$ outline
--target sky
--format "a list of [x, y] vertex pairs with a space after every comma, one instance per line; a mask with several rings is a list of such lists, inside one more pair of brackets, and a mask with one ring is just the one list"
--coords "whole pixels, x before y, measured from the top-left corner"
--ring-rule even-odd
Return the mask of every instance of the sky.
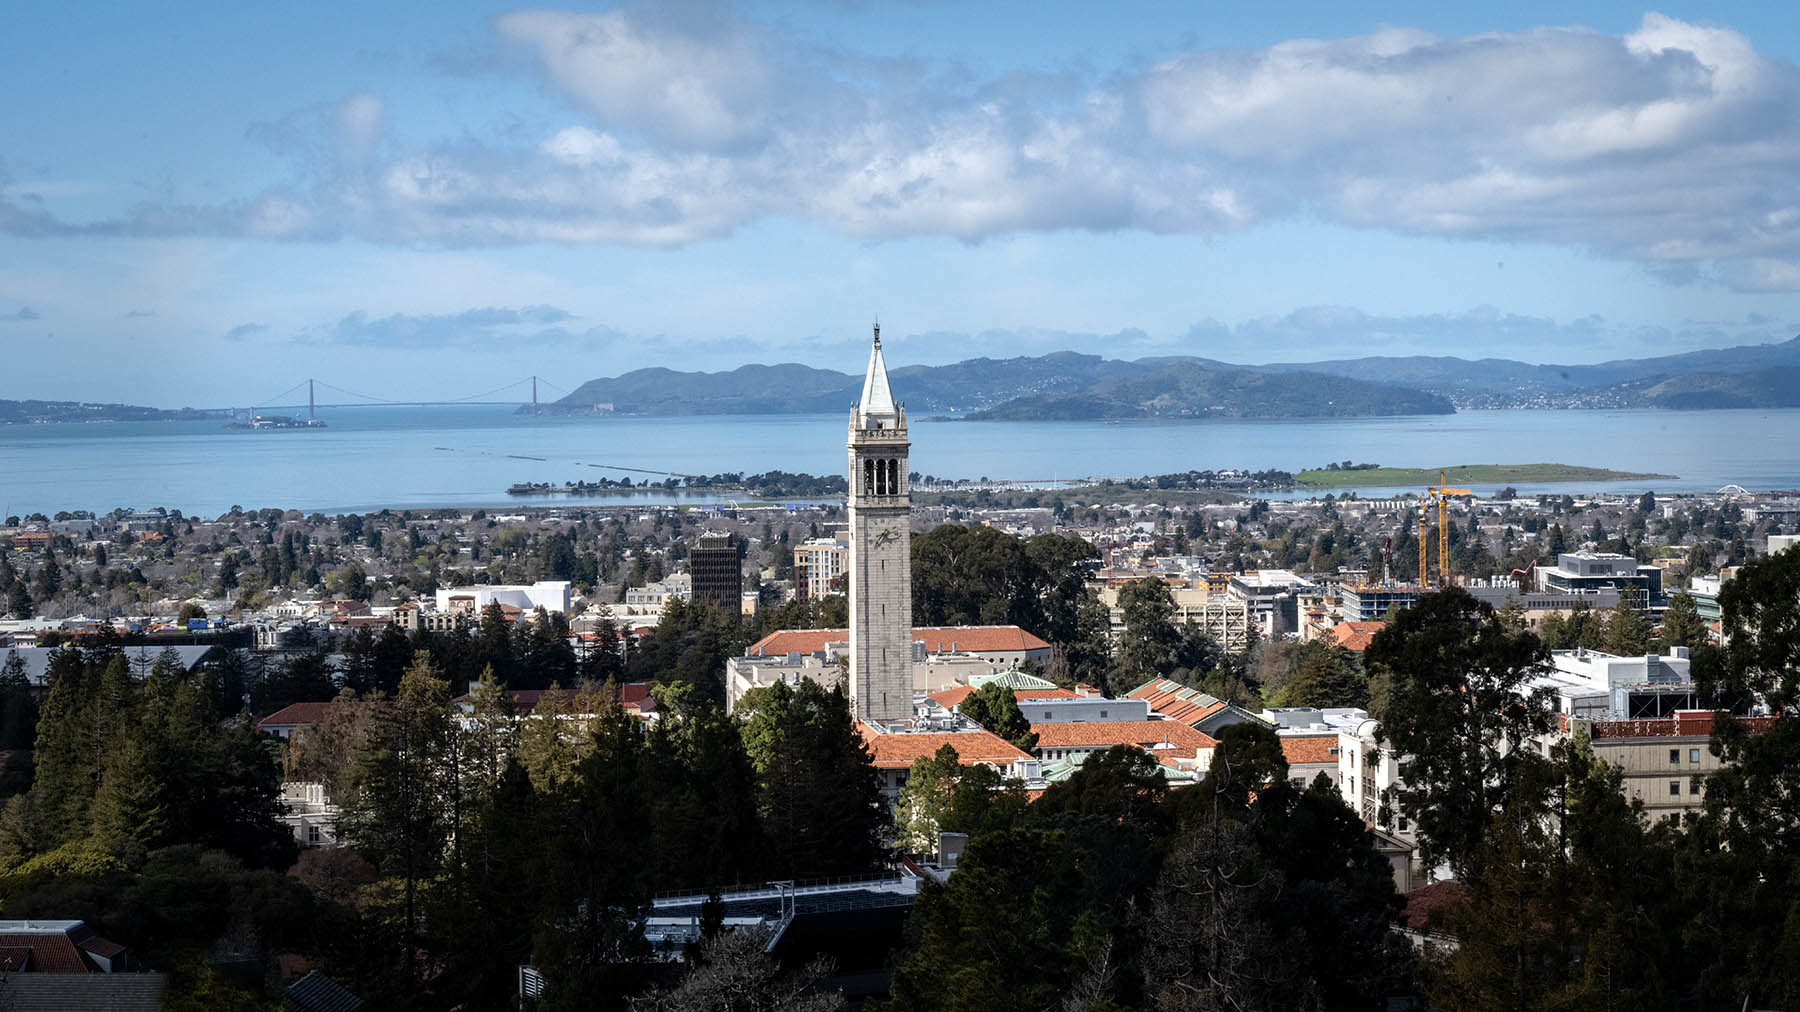
[[262, 404], [306, 377], [390, 400], [468, 397], [538, 374], [547, 398], [589, 379], [648, 366], [710, 370], [783, 360], [859, 372], [871, 322], [880, 317], [890, 367], [1071, 350], [1120, 358], [1183, 354], [1249, 363], [1417, 353], [1576, 363], [1789, 339], [1800, 324], [1800, 12], [1766, 3], [1605, 4], [1109, 3], [693, 3], [541, 8], [467, 0], [318, 3], [28, 4], [9, 9], [0, 66], [0, 396], [203, 406]]

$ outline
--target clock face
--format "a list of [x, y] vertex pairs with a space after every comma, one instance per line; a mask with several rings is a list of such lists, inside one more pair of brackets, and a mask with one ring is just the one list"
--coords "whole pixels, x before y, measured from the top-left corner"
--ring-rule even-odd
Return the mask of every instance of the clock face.
[[886, 545], [896, 540], [896, 536], [895, 531], [891, 530], [883, 530], [878, 533], [870, 540], [873, 547], [878, 547]]

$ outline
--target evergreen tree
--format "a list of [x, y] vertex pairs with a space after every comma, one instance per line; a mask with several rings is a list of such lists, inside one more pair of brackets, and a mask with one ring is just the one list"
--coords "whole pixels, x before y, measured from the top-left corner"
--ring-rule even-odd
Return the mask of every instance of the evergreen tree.
[[962, 714], [993, 733], [1007, 740], [1022, 751], [1030, 752], [1036, 746], [1037, 736], [1019, 708], [1014, 691], [997, 679], [988, 682], [966, 697], [958, 709]]
[[1145, 579], [1129, 583], [1120, 588], [1118, 605], [1122, 612], [1124, 626], [1114, 651], [1114, 683], [1121, 687], [1135, 687], [1151, 679], [1168, 673], [1176, 667], [1181, 635], [1174, 623], [1175, 605], [1168, 586], [1159, 579]]
[[1603, 648], [1610, 653], [1621, 656], [1643, 656], [1650, 648], [1649, 629], [1641, 613], [1633, 607], [1628, 599], [1623, 597], [1607, 619], [1604, 627]]
[[[103, 743], [94, 725], [99, 679], [75, 648], [63, 647], [52, 653], [46, 672], [51, 685], [39, 718], [35, 754], [37, 770], [31, 793], [32, 825], [15, 827], [9, 833], [29, 851], [50, 850], [86, 833], [88, 809], [97, 786]], [[117, 658], [108, 665], [124, 669], [123, 658]]]
[[772, 684], [744, 729], [745, 746], [756, 771], [759, 816], [772, 848], [772, 871], [780, 877], [801, 878], [868, 873], [880, 865], [888, 813], [869, 754], [850, 717], [849, 703], [841, 687], [825, 690], [809, 679], [796, 685]]
[[1671, 596], [1662, 619], [1661, 641], [1668, 646], [1702, 647], [1708, 643], [1709, 637], [1705, 621], [1699, 614], [1693, 597], [1685, 593], [1678, 593]]
[[1490, 608], [1456, 587], [1426, 595], [1378, 633], [1365, 653], [1365, 665], [1384, 674], [1390, 689], [1378, 703], [1379, 733], [1403, 759], [1398, 802], [1417, 827], [1421, 854], [1427, 865], [1443, 858], [1461, 876], [1472, 868], [1489, 820], [1506, 802], [1514, 774], [1523, 758], [1532, 755], [1529, 740], [1549, 729], [1551, 717], [1548, 689], [1527, 689], [1528, 682], [1548, 667], [1547, 651], [1534, 634], [1507, 629]]
[[895, 815], [897, 838], [902, 849], [915, 854], [934, 854], [937, 850], [941, 825], [952, 809], [961, 768], [958, 754], [953, 745], [945, 743], [931, 756], [921, 756], [915, 760], [901, 792]]
[[1284, 707], [1365, 707], [1369, 699], [1367, 680], [1349, 651], [1321, 639], [1298, 645], [1290, 654], [1286, 681], [1276, 696], [1276, 705]]
[[387, 876], [399, 878], [404, 897], [404, 961], [407, 981], [416, 979], [418, 890], [441, 867], [452, 828], [452, 815], [446, 804], [455, 770], [450, 766], [453, 729], [448, 688], [426, 656], [421, 654], [403, 677], [396, 698], [373, 705], [355, 751], [340, 826], [341, 834]]
[[594, 728], [592, 749], [577, 765], [574, 776], [555, 787], [544, 800], [540, 842], [545, 908], [538, 916], [533, 953], [548, 982], [545, 1007], [552, 1010], [624, 1007], [624, 998], [642, 985], [633, 965], [649, 954], [636, 921], [650, 899], [650, 879], [643, 860], [654, 842], [644, 815], [648, 807], [643, 731], [637, 721], [614, 704], [599, 715]]

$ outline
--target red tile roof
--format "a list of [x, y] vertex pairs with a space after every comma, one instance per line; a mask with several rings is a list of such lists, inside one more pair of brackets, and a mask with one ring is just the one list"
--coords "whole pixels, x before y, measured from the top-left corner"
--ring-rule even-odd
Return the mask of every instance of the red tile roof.
[[261, 729], [272, 725], [289, 726], [311, 725], [321, 723], [334, 703], [330, 701], [322, 702], [303, 702], [293, 703], [257, 721], [257, 727]]
[[1379, 621], [1346, 621], [1334, 626], [1327, 634], [1327, 639], [1333, 646], [1341, 646], [1353, 652], [1360, 653], [1366, 650], [1376, 633], [1384, 627], [1384, 623]]
[[1424, 932], [1440, 930], [1440, 926], [1432, 923], [1438, 919], [1438, 912], [1463, 900], [1466, 895], [1466, 888], [1462, 883], [1454, 881], [1440, 881], [1413, 890], [1405, 895], [1404, 919], [1408, 927], [1415, 931]]
[[881, 769], [909, 769], [917, 758], [934, 755], [945, 743], [955, 748], [963, 765], [985, 762], [996, 765], [1006, 765], [1031, 757], [997, 735], [984, 730], [961, 732], [904, 732], [882, 733], [864, 723], [858, 725], [865, 745], [873, 756], [872, 764]]
[[[1018, 626], [995, 626], [917, 627], [913, 629], [913, 641], [924, 641], [927, 653], [961, 652], [965, 653], [1014, 652], [1050, 649], [1047, 642]], [[828, 643], [848, 642], [848, 629], [813, 629], [809, 630], [780, 630], [771, 633], [749, 647], [746, 653], [753, 656], [768, 656], [792, 653], [810, 654], [823, 651]]]
[[1335, 752], [1339, 743], [1336, 735], [1320, 736], [1281, 736], [1280, 741], [1284, 757], [1290, 765], [1326, 764], [1335, 765], [1339, 759]]
[[54, 973], [80, 973], [97, 972], [97, 968], [82, 952], [83, 942], [104, 942], [95, 936], [91, 930], [77, 922], [78, 927], [68, 930], [52, 930], [0, 933], [0, 953], [4, 953], [8, 959], [17, 959], [22, 951], [29, 955], [24, 961], [24, 969], [29, 972]]
[[1038, 734], [1037, 748], [1104, 748], [1123, 744], [1149, 748], [1166, 742], [1187, 754], [1217, 746], [1217, 740], [1180, 722], [1172, 720], [1147, 720], [1143, 721], [1110, 721], [1034, 724], [1031, 729]]
[[1158, 678], [1146, 683], [1129, 693], [1128, 697], [1146, 700], [1152, 710], [1176, 721], [1191, 725], [1212, 715], [1225, 707], [1225, 703], [1200, 691], [1186, 687], [1167, 679]]
[[[972, 686], [956, 686], [930, 695], [931, 699], [947, 709], [953, 709], [977, 690]], [[1076, 698], [1080, 695], [1076, 691], [1062, 688], [1026, 688], [1013, 690], [1016, 699], [1055, 698]]]

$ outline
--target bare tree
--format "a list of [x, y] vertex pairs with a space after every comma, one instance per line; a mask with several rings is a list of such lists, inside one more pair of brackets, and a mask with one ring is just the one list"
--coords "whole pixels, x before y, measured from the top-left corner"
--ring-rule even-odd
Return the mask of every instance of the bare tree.
[[829, 958], [821, 957], [796, 970], [784, 973], [776, 959], [764, 950], [771, 936], [765, 930], [724, 931], [701, 944], [694, 966], [676, 988], [655, 990], [633, 1001], [634, 1012], [837, 1012], [847, 1007], [841, 992], [821, 989], [834, 968]]

